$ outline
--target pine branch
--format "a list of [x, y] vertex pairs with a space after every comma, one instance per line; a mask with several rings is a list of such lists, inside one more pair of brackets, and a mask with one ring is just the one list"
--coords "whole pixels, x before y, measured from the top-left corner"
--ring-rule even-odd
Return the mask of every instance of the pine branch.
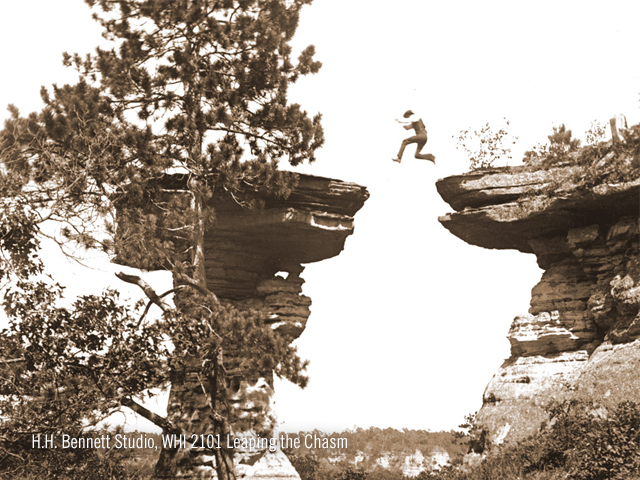
[[143, 291], [152, 302], [162, 309], [163, 312], [167, 312], [172, 308], [162, 300], [161, 296], [158, 295], [153, 288], [140, 277], [135, 275], [126, 274], [123, 272], [119, 272], [114, 275], [125, 282], [136, 285], [142, 289]]
[[6, 364], [21, 362], [24, 362], [26, 358], [22, 357], [17, 357], [19, 358], [9, 359], [0, 359], [0, 362]]
[[[215, 448], [208, 448], [205, 444], [197, 445], [198, 436], [190, 433], [174, 424], [166, 418], [159, 415], [151, 411], [129, 397], [123, 397], [120, 402], [120, 403], [163, 429], [163, 431], [172, 434], [181, 435], [185, 440], [194, 446], [216, 453], [217, 449]], [[191, 439], [195, 437], [195, 441]]]
[[177, 273], [175, 274], [177, 282], [182, 284], [187, 285], [197, 290], [198, 292], [207, 297], [210, 298], [215, 305], [220, 305], [220, 302], [217, 296], [207, 288], [202, 286], [195, 280], [187, 275], [183, 273]]
[[[147, 314], [149, 310], [151, 305], [155, 303], [152, 299], [147, 304], [135, 328], [139, 327]], [[182, 287], [180, 286], [177, 287], [169, 290], [165, 292], [160, 295], [159, 296], [160, 299], [168, 295], [177, 291]]]

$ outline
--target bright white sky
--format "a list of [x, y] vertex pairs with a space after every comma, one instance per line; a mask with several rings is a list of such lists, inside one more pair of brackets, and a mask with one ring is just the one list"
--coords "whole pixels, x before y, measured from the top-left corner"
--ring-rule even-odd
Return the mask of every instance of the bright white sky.
[[[639, 4], [636, 0], [603, 2], [599, 1], [453, 1], [399, 0], [393, 3], [369, 0], [319, 0], [304, 10], [296, 40], [299, 49], [313, 42], [324, 65], [318, 75], [304, 79], [292, 91], [292, 98], [311, 112], [322, 111], [327, 141], [315, 164], [302, 171], [364, 184], [372, 195], [356, 218], [356, 230], [339, 257], [306, 267], [304, 292], [314, 300], [308, 328], [297, 342], [302, 357], [310, 359], [310, 384], [304, 391], [285, 383], [277, 384], [276, 409], [286, 431], [315, 428], [326, 431], [369, 426], [439, 430], [455, 428], [466, 414], [480, 409], [483, 389], [510, 351], [505, 336], [514, 316], [528, 311], [530, 291], [541, 275], [533, 256], [509, 251], [491, 251], [467, 245], [442, 228], [436, 218], [452, 210], [437, 196], [435, 180], [468, 170], [468, 163], [451, 138], [463, 129], [509, 118], [520, 141], [515, 150], [515, 161], [534, 144], [545, 141], [553, 126], [564, 123], [580, 137], [594, 119], [605, 123], [616, 113], [625, 113], [630, 125], [640, 122]], [[25, 113], [40, 108], [39, 86], [73, 81], [73, 74], [61, 67], [62, 51], [87, 53], [103, 39], [81, 0], [0, 2], [0, 46], [4, 71], [0, 79], [0, 106], [14, 103]], [[412, 159], [413, 150], [410, 146], [401, 165], [390, 162], [406, 132], [392, 120], [410, 108], [424, 119], [430, 138], [424, 151], [437, 155], [437, 165]], [[72, 269], [69, 264], [56, 262], [59, 279], [72, 282], [74, 292], [87, 292], [113, 277], [106, 265], [101, 272]]]

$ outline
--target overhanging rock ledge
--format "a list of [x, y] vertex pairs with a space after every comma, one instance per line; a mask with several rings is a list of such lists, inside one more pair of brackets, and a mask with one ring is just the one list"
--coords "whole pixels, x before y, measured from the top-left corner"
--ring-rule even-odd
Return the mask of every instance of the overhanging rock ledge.
[[[343, 250], [346, 238], [354, 232], [354, 216], [362, 207], [369, 196], [366, 187], [333, 179], [309, 175], [299, 175], [297, 185], [289, 197], [284, 199], [257, 191], [252, 193], [264, 208], [244, 209], [230, 194], [214, 192], [211, 203], [216, 219], [205, 233], [205, 265], [208, 288], [222, 300], [242, 309], [262, 310], [269, 326], [292, 340], [303, 332], [310, 314], [311, 298], [302, 294], [304, 264], [315, 262], [336, 256]], [[234, 434], [246, 437], [272, 438], [274, 426], [270, 404], [273, 392], [273, 378], [238, 378], [230, 400], [239, 420], [234, 425]], [[195, 435], [210, 433], [212, 429], [207, 399], [203, 393], [198, 375], [199, 362], [195, 359], [192, 365], [185, 366], [184, 371], [174, 372], [168, 407], [168, 419]], [[173, 237], [162, 210], [151, 201], [144, 211], [142, 221], [155, 227], [148, 237], [131, 234], [131, 241], [127, 244], [128, 226], [127, 219], [119, 218], [117, 232], [126, 248], [119, 252], [115, 262], [138, 268], [152, 270], [161, 266], [148, 264], [141, 252], [145, 252], [145, 241], [162, 242]], [[298, 475], [280, 449], [275, 452], [264, 450], [243, 452], [236, 449], [239, 478], [269, 480], [300, 479]], [[189, 198], [184, 189], [186, 178], [178, 174], [163, 179], [160, 192], [163, 201], [171, 200], [188, 208]], [[195, 466], [207, 479], [215, 475], [207, 455], [183, 455], [188, 460], [185, 475]]]

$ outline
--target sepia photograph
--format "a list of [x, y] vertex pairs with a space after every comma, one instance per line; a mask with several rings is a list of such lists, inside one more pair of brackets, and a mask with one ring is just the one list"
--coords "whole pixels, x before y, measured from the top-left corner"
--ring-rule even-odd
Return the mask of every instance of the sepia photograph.
[[0, 479], [437, 480], [640, 480], [640, 115], [640, 4], [629, 0], [540, 2], [400, 0], [394, 3], [358, 0], [31, 0], [0, 3], [0, 116]]

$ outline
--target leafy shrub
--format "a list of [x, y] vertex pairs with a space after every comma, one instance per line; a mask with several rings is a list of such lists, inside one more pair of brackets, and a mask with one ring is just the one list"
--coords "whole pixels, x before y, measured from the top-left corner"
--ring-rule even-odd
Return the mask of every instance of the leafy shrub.
[[621, 402], [613, 411], [609, 412], [596, 404], [575, 401], [557, 406], [551, 412], [554, 423], [544, 437], [552, 452], [559, 456], [564, 456], [566, 470], [571, 478], [577, 480], [603, 480], [613, 478], [627, 478], [631, 475], [640, 473], [640, 409], [637, 403], [627, 401]]
[[456, 144], [457, 148], [464, 150], [470, 161], [470, 170], [475, 170], [494, 167], [499, 160], [509, 160], [512, 158], [511, 153], [511, 145], [515, 144], [518, 138], [509, 133], [510, 122], [504, 118], [505, 124], [496, 130], [488, 123], [484, 124], [480, 129], [475, 130], [467, 129], [460, 132], [456, 140]]
[[480, 464], [464, 469], [449, 467], [439, 472], [421, 473], [417, 480], [512, 480], [517, 478], [524, 480], [557, 480], [562, 479], [579, 480], [632, 479], [640, 475], [640, 405], [625, 400], [609, 411], [594, 402], [572, 400], [548, 407], [550, 419], [536, 435], [517, 443], [495, 447]]
[[0, 447], [0, 480], [7, 480], [19, 479], [28, 480], [44, 479], [77, 480], [104, 480], [141, 478], [136, 474], [132, 474], [127, 471], [126, 463], [133, 455], [132, 451], [113, 449], [106, 451], [84, 448], [62, 450], [50, 448], [34, 449], [25, 444], [26, 440], [20, 441], [3, 441]]

